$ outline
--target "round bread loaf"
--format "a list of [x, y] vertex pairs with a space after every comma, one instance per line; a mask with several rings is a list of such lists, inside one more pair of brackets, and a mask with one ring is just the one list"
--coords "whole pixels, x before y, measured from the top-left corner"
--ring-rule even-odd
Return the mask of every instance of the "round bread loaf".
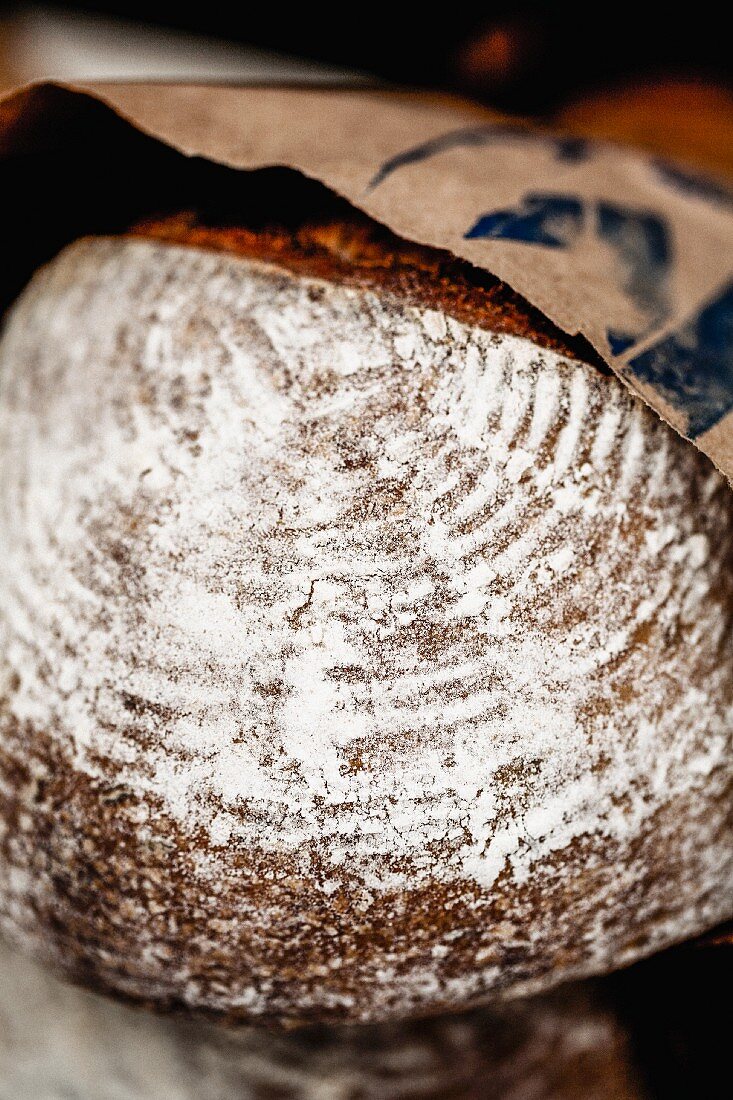
[[585, 353], [500, 285], [442, 257], [341, 222], [287, 233], [201, 226], [183, 217], [138, 227], [134, 236], [80, 239], [39, 272], [9, 313], [0, 348], [0, 929], [80, 981], [163, 1007], [269, 1021], [384, 1019], [551, 987], [561, 980], [617, 967], [722, 920], [733, 912], [731, 547], [733, 500], [722, 476]]

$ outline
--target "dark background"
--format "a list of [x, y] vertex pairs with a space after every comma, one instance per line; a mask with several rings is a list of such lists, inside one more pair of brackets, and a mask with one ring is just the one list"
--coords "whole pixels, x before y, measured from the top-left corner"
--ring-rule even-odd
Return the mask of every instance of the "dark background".
[[364, 72], [393, 82], [466, 92], [511, 111], [543, 115], [577, 94], [630, 78], [682, 74], [731, 85], [733, 49], [725, 4], [709, 3], [655, 5], [590, 1], [586, 4], [548, 3], [424, 4], [344, 3], [336, 5], [203, 3], [193, 4], [138, 0], [94, 0], [90, 3], [52, 3], [48, 6], [126, 17], [142, 23], [188, 30]]

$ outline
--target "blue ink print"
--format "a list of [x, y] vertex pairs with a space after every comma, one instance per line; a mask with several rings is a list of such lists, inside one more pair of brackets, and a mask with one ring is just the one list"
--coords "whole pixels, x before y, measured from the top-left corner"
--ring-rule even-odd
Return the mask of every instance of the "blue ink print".
[[683, 195], [697, 198], [722, 207], [733, 208], [733, 192], [723, 184], [692, 171], [684, 169], [660, 159], [656, 159], [652, 162], [657, 175], [669, 186]]
[[[647, 332], [660, 324], [668, 313], [669, 286], [668, 278], [672, 257], [672, 250], [665, 221], [656, 215], [601, 201], [598, 205], [598, 236], [611, 246], [617, 255], [624, 273], [622, 287], [637, 310], [648, 318]], [[608, 329], [607, 336], [613, 355], [620, 355], [640, 339], [644, 334]]]
[[572, 248], [588, 223], [616, 255], [621, 272], [620, 285], [636, 310], [647, 318], [640, 331], [608, 329], [607, 336], [613, 355], [620, 355], [661, 324], [669, 312], [669, 274], [673, 258], [671, 242], [666, 222], [658, 215], [605, 201], [585, 205], [576, 195], [530, 192], [514, 207], [483, 213], [464, 235], [464, 239], [501, 239], [553, 248]]
[[408, 149], [388, 159], [373, 176], [367, 188], [367, 193], [372, 191], [399, 169], [427, 160], [439, 154], [459, 148], [472, 148], [515, 141], [550, 147], [559, 161], [567, 163], [580, 163], [589, 156], [589, 144], [586, 139], [574, 137], [556, 137], [534, 133], [522, 127], [494, 125], [485, 125], [452, 131]]
[[587, 159], [589, 155], [589, 143], [586, 139], [575, 137], [555, 138], [555, 144], [557, 159], [566, 163], [580, 163]]
[[687, 415], [687, 435], [693, 440], [718, 423], [733, 406], [733, 283], [722, 294], [682, 327], [630, 361], [625, 370], [636, 378], [651, 385], [674, 408]]
[[568, 248], [583, 230], [583, 206], [577, 198], [553, 194], [529, 193], [516, 208], [500, 210], [482, 215], [464, 235], [465, 239], [501, 239], [541, 245], [553, 248]]

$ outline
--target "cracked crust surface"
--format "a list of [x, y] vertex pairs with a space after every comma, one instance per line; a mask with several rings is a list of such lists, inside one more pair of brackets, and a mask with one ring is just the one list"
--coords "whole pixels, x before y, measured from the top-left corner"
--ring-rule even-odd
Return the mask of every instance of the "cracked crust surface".
[[384, 1019], [551, 987], [564, 978], [611, 969], [724, 919], [733, 910], [731, 546], [731, 491], [711, 465], [618, 384], [547, 338], [381, 282], [273, 260], [272, 249], [197, 248], [154, 231], [141, 238], [81, 240], [39, 273], [10, 313], [0, 349], [0, 449], [1, 461], [0, 924], [7, 934], [81, 981], [157, 1006], [272, 1022]]

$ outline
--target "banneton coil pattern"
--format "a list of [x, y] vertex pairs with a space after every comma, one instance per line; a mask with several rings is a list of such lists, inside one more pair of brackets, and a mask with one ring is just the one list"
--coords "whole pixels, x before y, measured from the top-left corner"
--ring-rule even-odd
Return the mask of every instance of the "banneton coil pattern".
[[256, 1020], [380, 1019], [550, 987], [563, 979], [608, 970], [710, 926], [733, 909], [731, 546], [732, 495], [721, 475], [614, 379], [523, 337], [493, 332], [372, 288], [307, 277], [242, 257], [146, 240], [87, 239], [74, 244], [37, 275], [11, 311], [0, 347], [0, 930], [80, 980], [146, 1002]]

